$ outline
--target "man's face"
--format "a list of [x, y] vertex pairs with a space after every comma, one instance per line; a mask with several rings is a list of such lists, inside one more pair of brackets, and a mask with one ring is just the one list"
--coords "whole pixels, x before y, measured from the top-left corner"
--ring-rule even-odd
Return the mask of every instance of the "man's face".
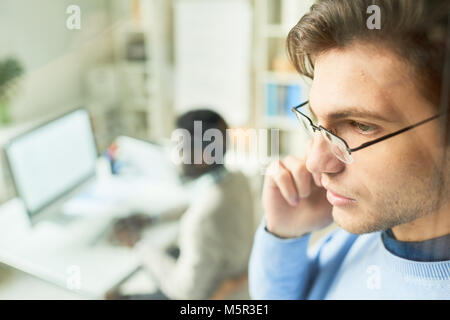
[[[354, 163], [345, 165], [330, 152], [326, 141], [321, 137], [317, 136], [312, 143], [307, 156], [307, 169], [320, 178], [323, 186], [337, 194], [355, 200], [344, 204], [334, 204], [333, 209], [333, 219], [342, 227], [352, 233], [362, 233], [373, 232], [409, 222], [436, 211], [439, 207], [439, 196], [438, 192], [442, 182], [442, 175], [440, 171], [442, 152], [439, 142], [439, 120], [434, 120], [416, 128], [353, 153]], [[319, 124], [331, 130], [346, 141], [351, 149], [363, 143], [393, 132], [428, 118], [436, 114], [438, 110], [424, 99], [413, 81], [413, 74], [409, 66], [389, 50], [361, 45], [354, 45], [345, 49], [332, 49], [318, 56], [315, 62], [314, 78], [310, 93], [310, 106], [317, 118]]]

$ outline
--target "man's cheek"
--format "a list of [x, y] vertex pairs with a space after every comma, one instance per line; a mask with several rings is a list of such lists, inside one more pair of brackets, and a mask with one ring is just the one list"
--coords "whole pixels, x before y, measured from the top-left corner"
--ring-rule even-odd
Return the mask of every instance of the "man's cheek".
[[392, 164], [386, 166], [375, 162], [370, 162], [365, 165], [363, 169], [359, 172], [355, 182], [356, 200], [360, 202], [361, 205], [373, 205], [382, 197], [390, 193], [390, 188], [397, 185], [398, 181], [398, 172]]

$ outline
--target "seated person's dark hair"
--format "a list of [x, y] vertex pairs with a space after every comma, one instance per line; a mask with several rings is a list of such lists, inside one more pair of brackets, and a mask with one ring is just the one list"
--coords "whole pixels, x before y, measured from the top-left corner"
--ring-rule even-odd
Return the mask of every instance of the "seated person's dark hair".
[[[223, 150], [222, 159], [226, 152], [226, 143], [228, 126], [224, 119], [217, 113], [209, 109], [198, 109], [187, 112], [179, 116], [176, 121], [176, 128], [185, 129], [191, 134], [191, 150], [194, 150], [194, 139], [202, 140], [202, 152], [213, 141], [203, 141], [202, 137], [208, 129], [218, 129], [222, 133], [223, 141], [222, 140]], [[189, 177], [196, 177], [202, 174], [218, 168], [223, 167], [223, 163], [203, 164], [194, 164], [193, 153], [191, 151], [191, 164], [183, 164], [183, 170], [184, 174]], [[194, 121], [201, 121], [201, 136], [194, 136]], [[213, 154], [215, 156], [219, 156], [214, 154]]]

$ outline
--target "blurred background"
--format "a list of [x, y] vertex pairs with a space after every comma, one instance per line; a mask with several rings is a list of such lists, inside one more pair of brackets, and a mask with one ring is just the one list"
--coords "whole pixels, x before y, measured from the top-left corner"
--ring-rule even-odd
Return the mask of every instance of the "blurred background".
[[[98, 154], [103, 154], [120, 135], [162, 144], [170, 140], [178, 115], [200, 107], [213, 110], [222, 116], [232, 129], [244, 129], [238, 135], [248, 129], [279, 129], [279, 157], [289, 154], [301, 155], [304, 146], [295, 117], [290, 110], [308, 98], [308, 80], [297, 75], [286, 56], [285, 41], [287, 34], [313, 3], [308, 0], [49, 0], [1, 0], [0, 6], [0, 146], [4, 146], [14, 137], [28, 130], [77, 108], [84, 108], [89, 112]], [[58, 289], [4, 265], [0, 265], [0, 298], [73, 298], [72, 292]], [[251, 155], [229, 164], [230, 168], [240, 170], [248, 177], [254, 197], [256, 222], [261, 215], [259, 195], [263, 178], [258, 162], [251, 162]], [[0, 203], [4, 204], [17, 196], [3, 152], [0, 164]], [[32, 282], [37, 290], [27, 290]]]
[[[308, 83], [296, 74], [287, 59], [285, 48], [285, 39], [288, 32], [313, 2], [308, 0], [234, 0], [230, 1], [210, 0], [122, 0], [68, 1], [40, 0], [32, 5], [26, 0], [11, 1], [3, 0], [1, 4], [0, 62], [13, 59], [23, 70], [15, 80], [15, 86], [7, 100], [0, 98], [2, 106], [8, 114], [0, 125], [0, 144], [27, 128], [78, 107], [88, 108], [92, 120], [98, 151], [102, 151], [119, 135], [155, 140], [168, 139], [173, 129], [176, 115], [199, 106], [208, 106], [222, 115], [232, 128], [280, 128], [280, 154], [296, 153], [297, 126], [290, 109], [308, 96]], [[80, 7], [80, 29], [68, 29], [67, 24], [71, 14], [65, 12], [71, 4]], [[7, 182], [7, 172], [1, 170], [0, 203], [12, 197], [13, 193]]]

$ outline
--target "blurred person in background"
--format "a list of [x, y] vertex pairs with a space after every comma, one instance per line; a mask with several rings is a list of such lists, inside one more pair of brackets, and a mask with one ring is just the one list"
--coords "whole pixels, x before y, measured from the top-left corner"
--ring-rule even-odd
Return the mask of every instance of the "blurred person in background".
[[[309, 149], [304, 158], [290, 157], [271, 165], [266, 176], [263, 191], [264, 220], [256, 233], [249, 269], [250, 297], [258, 299], [450, 299], [450, 194], [449, 127], [449, 20], [450, 2], [427, 0], [319, 0], [289, 33], [287, 41], [288, 52], [298, 72], [313, 79], [309, 100], [294, 109], [303, 129], [311, 135]], [[340, 226], [309, 251], [308, 244], [311, 233], [330, 224], [333, 220]], [[368, 8], [375, 5], [379, 8], [380, 28], [367, 28]]]
[[[176, 126], [190, 135], [191, 139], [185, 141], [184, 151], [187, 147], [191, 151], [183, 154], [184, 160], [180, 168], [182, 178], [192, 186], [191, 192], [194, 196], [187, 210], [181, 215], [177, 243], [177, 247], [168, 248], [167, 252], [162, 252], [143, 240], [139, 242], [141, 228], [152, 220], [148, 217], [134, 216], [119, 221], [116, 225], [116, 236], [124, 245], [131, 246], [138, 242], [135, 247], [142, 259], [144, 268], [158, 286], [158, 291], [150, 294], [132, 294], [112, 297], [121, 299], [212, 299], [227, 280], [246, 278], [249, 257], [252, 245], [254, 225], [253, 216], [253, 200], [248, 180], [240, 171], [232, 172], [226, 169], [222, 161], [212, 162], [203, 158], [197, 165], [194, 160], [194, 152], [199, 152], [207, 158], [205, 150], [211, 142], [204, 140], [204, 133], [210, 129], [219, 130], [222, 140], [213, 142], [222, 144], [222, 148], [214, 150], [223, 154], [215, 154], [215, 159], [223, 159], [226, 151], [227, 124], [219, 114], [207, 109], [200, 109], [185, 113], [177, 119]], [[162, 217], [160, 221], [178, 218], [176, 214]], [[201, 126], [201, 130], [194, 130], [194, 122]]]

